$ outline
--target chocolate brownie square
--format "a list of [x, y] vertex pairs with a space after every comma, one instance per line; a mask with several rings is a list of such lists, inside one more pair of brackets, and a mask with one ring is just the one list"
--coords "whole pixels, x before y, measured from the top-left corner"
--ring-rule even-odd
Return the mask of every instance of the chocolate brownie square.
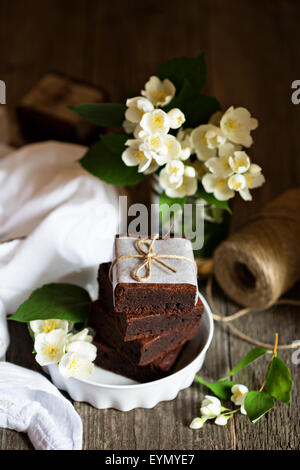
[[95, 329], [96, 335], [96, 340], [101, 339], [125, 356], [134, 363], [138, 365], [146, 365], [152, 362], [162, 355], [182, 345], [188, 340], [194, 337], [197, 333], [201, 318], [192, 325], [170, 333], [168, 332], [153, 336], [148, 336], [132, 341], [125, 342], [121, 331], [115, 317], [106, 312], [98, 302], [94, 302], [91, 307], [91, 313], [89, 323], [91, 327]]
[[[149, 306], [141, 312], [142, 308], [134, 308], [123, 311], [116, 311], [113, 300], [113, 287], [108, 275], [111, 263], [102, 263], [99, 267], [98, 273], [99, 295], [99, 299], [106, 311], [113, 312], [120, 315], [124, 320], [130, 317], [142, 318], [151, 315], [158, 317], [160, 315], [164, 316], [166, 319], [168, 316], [172, 325], [171, 315], [173, 317], [183, 318], [183, 316], [188, 315], [196, 310], [203, 309], [202, 301], [198, 299], [197, 305], [191, 304], [191, 308], [179, 310], [176, 308], [170, 310], [170, 305], [172, 305], [169, 296], [167, 305], [165, 309], [150, 308]], [[183, 324], [185, 320], [181, 320]], [[154, 332], [148, 334], [156, 334]], [[166, 327], [168, 322], [165, 322]], [[149, 286], [149, 283], [145, 287]]]
[[98, 306], [114, 317], [122, 334], [123, 339], [125, 342], [143, 338], [146, 336], [152, 336], [167, 332], [171, 333], [181, 329], [187, 326], [191, 327], [197, 325], [202, 316], [204, 309], [203, 304], [199, 298], [197, 304], [191, 312], [179, 315], [177, 314], [170, 315], [164, 314], [156, 314], [154, 313], [134, 316], [124, 313], [118, 313], [113, 310], [112, 303], [112, 290], [111, 285], [107, 283], [107, 289], [104, 293], [97, 302], [95, 302], [90, 313], [90, 321], [95, 329], [99, 329], [97, 325], [97, 320], [99, 316], [97, 305]]
[[182, 349], [181, 346], [174, 350], [157, 358], [154, 362], [144, 366], [139, 366], [129, 361], [127, 357], [121, 354], [102, 340], [93, 341], [97, 348], [97, 357], [95, 361], [95, 364], [103, 368], [142, 383], [160, 379], [170, 374]]
[[[114, 296], [114, 311], [136, 314], [146, 314], [151, 312], [171, 314], [189, 312], [194, 308], [197, 298], [197, 277], [191, 241], [183, 238], [156, 239], [152, 249], [151, 274], [148, 278], [144, 276], [148, 272], [146, 267], [139, 271], [140, 266], [147, 260], [142, 253], [149, 253], [151, 239], [144, 240], [134, 236], [116, 236], [114, 250], [114, 263], [112, 271], [112, 281]], [[155, 260], [156, 255], [158, 259], [168, 265], [168, 269]]]

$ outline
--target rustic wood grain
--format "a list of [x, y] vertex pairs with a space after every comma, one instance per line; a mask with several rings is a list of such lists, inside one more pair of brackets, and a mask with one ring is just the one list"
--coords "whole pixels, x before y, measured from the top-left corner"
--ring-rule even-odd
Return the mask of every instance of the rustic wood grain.
[[[298, 137], [300, 122], [300, 107], [291, 103], [291, 81], [300, 78], [299, 44], [300, 34], [299, 30], [300, 10], [299, 3], [292, 0], [263, 0], [256, 2], [249, 0], [190, 0], [184, 4], [178, 0], [172, 2], [149, 0], [143, 2], [114, 0], [107, 2], [92, 0], [73, 0], [16, 1], [0, 0], [0, 78], [7, 83], [7, 100], [11, 110], [44, 73], [54, 70], [105, 88], [109, 92], [111, 101], [122, 101], [128, 92], [139, 91], [147, 79], [162, 61], [174, 56], [185, 55], [193, 56], [205, 49], [208, 68], [207, 92], [218, 97], [223, 107], [244, 105], [259, 119], [260, 125], [254, 136], [255, 142], [250, 155], [263, 167], [268, 183], [255, 192], [254, 202], [246, 204], [236, 197], [234, 208], [233, 228], [248, 219], [262, 204], [288, 188], [299, 185], [300, 175], [300, 141]], [[299, 449], [299, 443], [299, 367], [291, 364], [291, 351], [287, 351], [281, 354], [291, 368], [295, 382], [292, 407], [280, 405], [254, 426], [249, 424], [246, 417], [236, 416], [225, 429], [209, 424], [201, 431], [192, 431], [187, 427], [192, 418], [198, 414], [200, 403], [205, 391], [196, 383], [179, 394], [176, 400], [160, 404], [152, 410], [139, 409], [124, 413], [113, 410], [96, 410], [84, 403], [74, 403], [83, 420], [85, 449]], [[299, 323], [299, 308], [283, 306], [263, 314], [257, 313], [235, 322], [236, 326], [252, 336], [272, 343], [275, 332], [279, 332], [281, 342], [289, 342], [300, 338]], [[223, 326], [216, 325], [214, 339], [200, 375], [212, 380], [225, 374], [251, 347], [238, 339]], [[31, 354], [32, 345], [23, 325], [10, 324], [11, 344], [7, 357], [8, 361], [39, 370]], [[10, 431], [0, 430], [0, 449], [32, 449], [26, 436]], [[241, 382], [258, 388], [263, 380], [267, 362], [262, 358], [256, 365], [241, 372], [238, 377]], [[237, 306], [226, 298], [216, 285], [214, 294], [217, 305], [224, 315], [235, 311]], [[299, 297], [299, 289], [295, 288], [291, 295]]]

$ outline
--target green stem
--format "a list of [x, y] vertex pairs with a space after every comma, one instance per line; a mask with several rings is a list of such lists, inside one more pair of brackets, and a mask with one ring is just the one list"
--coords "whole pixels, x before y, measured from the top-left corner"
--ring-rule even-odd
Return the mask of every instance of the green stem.
[[272, 362], [275, 356], [277, 356], [278, 338], [278, 333], [276, 333], [275, 336], [275, 342], [274, 347], [272, 352], [272, 356], [270, 362], [265, 376], [262, 384], [259, 390], [259, 392], [262, 392], [264, 388], [266, 382], [266, 378]]
[[241, 410], [239, 409], [234, 409], [236, 410], [232, 410], [228, 412], [222, 413], [220, 414], [224, 416], [231, 415], [232, 415], [237, 412]]

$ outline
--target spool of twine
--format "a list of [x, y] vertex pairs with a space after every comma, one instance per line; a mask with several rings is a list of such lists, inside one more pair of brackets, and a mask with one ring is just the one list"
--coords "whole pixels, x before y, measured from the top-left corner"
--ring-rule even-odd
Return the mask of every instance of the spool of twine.
[[[207, 299], [212, 309], [214, 320], [225, 324], [240, 338], [252, 344], [271, 349], [272, 345], [250, 337], [230, 323], [235, 320], [251, 313], [265, 310], [274, 305], [286, 304], [300, 306], [300, 300], [278, 298], [300, 278], [300, 189], [292, 189], [281, 195], [263, 208], [258, 214], [220, 245], [215, 252], [213, 261], [215, 277], [227, 295], [241, 305], [246, 307], [228, 316], [223, 316], [217, 309], [214, 303], [212, 292], [212, 275], [207, 281]], [[297, 347], [295, 343], [278, 345], [278, 349], [288, 349]]]
[[263, 310], [273, 305], [285, 291], [293, 285], [300, 277], [300, 189], [292, 189], [281, 195], [263, 208], [258, 214], [220, 245], [214, 253], [214, 271], [216, 279], [228, 296], [240, 304], [246, 307]]

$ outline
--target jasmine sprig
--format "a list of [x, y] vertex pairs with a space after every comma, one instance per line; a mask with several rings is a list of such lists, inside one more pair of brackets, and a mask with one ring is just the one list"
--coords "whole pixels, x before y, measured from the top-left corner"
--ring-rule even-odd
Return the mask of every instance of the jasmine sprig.
[[[195, 376], [197, 380], [213, 392], [215, 396], [211, 396], [207, 395], [203, 401], [200, 410], [201, 416], [194, 419], [190, 425], [191, 429], [201, 429], [207, 420], [214, 418], [217, 425], [226, 425], [228, 421], [235, 413], [239, 412], [248, 416], [252, 423], [257, 421], [275, 406], [275, 399], [283, 402], [288, 406], [290, 402], [293, 383], [289, 369], [283, 361], [277, 355], [278, 335], [276, 332], [274, 348], [270, 351], [260, 347], [252, 349], [226, 376], [213, 383], [209, 383], [199, 376]], [[266, 354], [272, 354], [263, 382], [259, 390], [250, 390], [244, 385], [227, 380], [227, 378], [235, 374], [250, 364]], [[219, 398], [227, 401], [231, 400], [238, 408], [233, 410], [229, 410], [221, 405]]]
[[[59, 371], [63, 377], [87, 377], [92, 374], [94, 366], [93, 362], [96, 358], [97, 350], [96, 346], [92, 344], [92, 336], [88, 328], [81, 328], [86, 325], [88, 316], [91, 299], [87, 291], [79, 286], [68, 284], [48, 284], [34, 291], [10, 319], [15, 321], [27, 323], [28, 330], [34, 342], [34, 352], [36, 361], [42, 366], [57, 364]], [[74, 328], [74, 324], [80, 327], [80, 332]]]

